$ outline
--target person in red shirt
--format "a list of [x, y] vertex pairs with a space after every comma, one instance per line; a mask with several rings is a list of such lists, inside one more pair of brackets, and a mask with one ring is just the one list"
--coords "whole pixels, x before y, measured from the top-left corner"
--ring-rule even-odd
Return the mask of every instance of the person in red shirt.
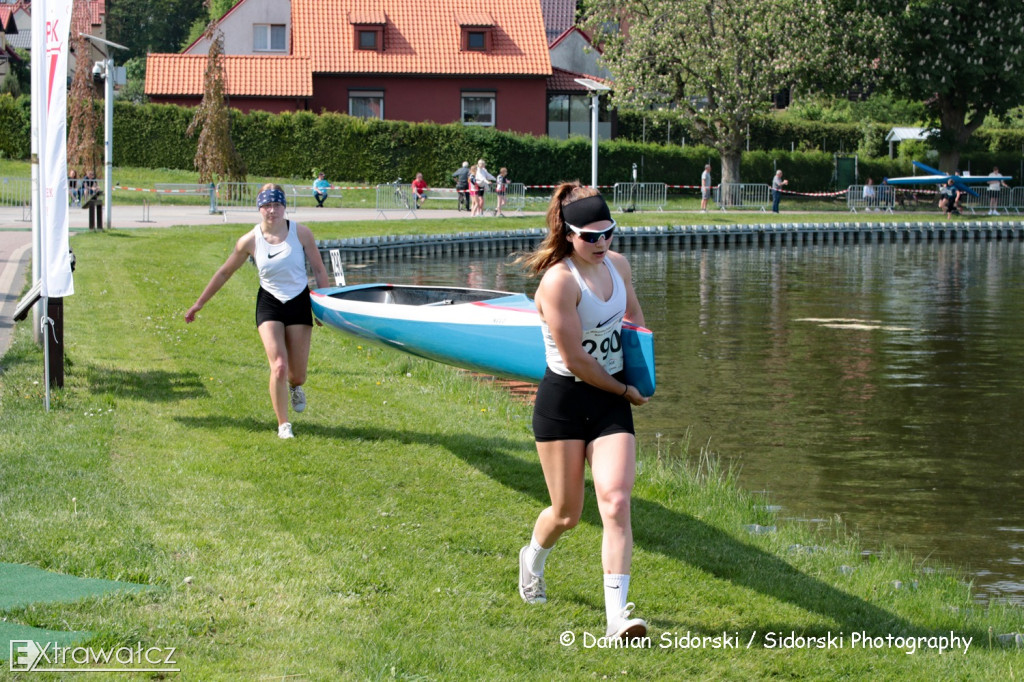
[[416, 208], [419, 208], [427, 198], [426, 193], [428, 186], [423, 177], [422, 173], [417, 173], [415, 178], [411, 184], [412, 191], [416, 200]]

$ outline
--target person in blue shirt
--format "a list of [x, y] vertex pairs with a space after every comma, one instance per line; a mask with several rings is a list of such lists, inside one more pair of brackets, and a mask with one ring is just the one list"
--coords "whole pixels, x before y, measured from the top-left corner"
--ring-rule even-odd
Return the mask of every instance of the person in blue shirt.
[[317, 202], [317, 207], [324, 207], [324, 202], [328, 196], [328, 191], [330, 187], [330, 183], [325, 178], [325, 173], [321, 171], [318, 175], [318, 179], [313, 184], [313, 196]]

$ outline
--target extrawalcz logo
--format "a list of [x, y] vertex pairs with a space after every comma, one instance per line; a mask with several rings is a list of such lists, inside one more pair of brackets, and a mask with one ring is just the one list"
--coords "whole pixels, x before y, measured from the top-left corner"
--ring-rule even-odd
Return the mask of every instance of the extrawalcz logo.
[[32, 671], [39, 661], [43, 652], [34, 641], [28, 640], [10, 640], [10, 671]]
[[[174, 659], [176, 647], [145, 647], [140, 643], [134, 647], [124, 646], [113, 649], [97, 649], [82, 647], [64, 647], [51, 642], [41, 643], [30, 640], [10, 640], [10, 672], [181, 672]], [[115, 664], [125, 667], [106, 667]], [[105, 667], [89, 667], [90, 665], [101, 665]]]

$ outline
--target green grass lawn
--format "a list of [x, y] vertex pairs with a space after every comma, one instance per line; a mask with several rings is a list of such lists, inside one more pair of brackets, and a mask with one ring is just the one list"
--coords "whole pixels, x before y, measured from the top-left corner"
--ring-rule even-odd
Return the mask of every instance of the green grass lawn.
[[[586, 646], [588, 634], [603, 634], [599, 519], [590, 489], [582, 523], [559, 543], [548, 563], [548, 604], [527, 607], [516, 591], [517, 555], [547, 497], [530, 430], [530, 409], [489, 383], [318, 327], [314, 333], [307, 411], [295, 419], [295, 440], [279, 441], [268, 397], [266, 360], [252, 323], [256, 272], [245, 266], [187, 327], [182, 315], [234, 243], [221, 226], [86, 234], [75, 237], [76, 293], [65, 301], [66, 386], [53, 394], [51, 412], [43, 412], [42, 355], [22, 323], [0, 373], [0, 558], [72, 575], [147, 583], [159, 587], [152, 592], [9, 610], [0, 617], [26, 626], [95, 632], [91, 645], [176, 647], [183, 680], [539, 679], [1020, 679], [1021, 652], [998, 645], [998, 635], [1024, 631], [1020, 608], [975, 605], [967, 586], [945, 569], [892, 551], [864, 559], [838, 522], [815, 529], [779, 524], [776, 533], [754, 534], [748, 525], [778, 525], [761, 500], [742, 493], [710, 455], [643, 450], [633, 507], [636, 549], [630, 598], [651, 625], [652, 647], [619, 651]], [[934, 636], [951, 633], [974, 639], [967, 653], [853, 648], [853, 635]], [[788, 649], [764, 646], [788, 634], [842, 637], [842, 649]], [[674, 645], [685, 635], [728, 636], [737, 648], [682, 648]], [[559, 641], [566, 631], [576, 639], [569, 647]]]

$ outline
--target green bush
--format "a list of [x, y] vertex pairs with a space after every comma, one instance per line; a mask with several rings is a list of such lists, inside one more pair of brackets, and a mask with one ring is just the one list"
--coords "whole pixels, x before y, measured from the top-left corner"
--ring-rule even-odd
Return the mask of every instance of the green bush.
[[[233, 140], [252, 177], [282, 177], [313, 178], [313, 169], [323, 169], [329, 179], [372, 183], [389, 182], [400, 176], [408, 182], [420, 171], [431, 186], [450, 186], [452, 172], [464, 162], [485, 158], [492, 173], [505, 165], [512, 180], [530, 185], [552, 184], [562, 180], [590, 181], [591, 141], [578, 136], [565, 141], [498, 131], [490, 128], [358, 119], [336, 113], [289, 112], [278, 114], [257, 111], [246, 114], [234, 110], [231, 117]], [[832, 187], [835, 154], [850, 155], [859, 152], [859, 178], [911, 174], [910, 159], [925, 160], [929, 145], [902, 144], [899, 159], [888, 160], [884, 136], [890, 126], [864, 121], [860, 123], [830, 123], [795, 119], [788, 114], [762, 118], [750, 127], [751, 150], [743, 155], [740, 174], [745, 182], [769, 182], [776, 168], [781, 168], [792, 185], [812, 192]], [[177, 106], [114, 101], [114, 165], [192, 170], [197, 140], [185, 134], [194, 110]], [[618, 139], [601, 143], [598, 181], [602, 186], [631, 180], [634, 163], [639, 181], [696, 186], [705, 163], [711, 163], [716, 183], [720, 177], [720, 162], [714, 149], [696, 144], [659, 144], [629, 139], [644, 122], [635, 115], [621, 113]], [[1009, 172], [1021, 165], [1024, 129], [980, 129], [963, 155], [962, 168], [986, 174], [994, 164]], [[27, 160], [30, 149], [30, 105], [28, 97], [0, 96], [0, 156]], [[665, 112], [651, 112], [647, 140], [668, 132]], [[672, 127], [672, 139], [678, 140], [688, 133], [678, 124]]]

